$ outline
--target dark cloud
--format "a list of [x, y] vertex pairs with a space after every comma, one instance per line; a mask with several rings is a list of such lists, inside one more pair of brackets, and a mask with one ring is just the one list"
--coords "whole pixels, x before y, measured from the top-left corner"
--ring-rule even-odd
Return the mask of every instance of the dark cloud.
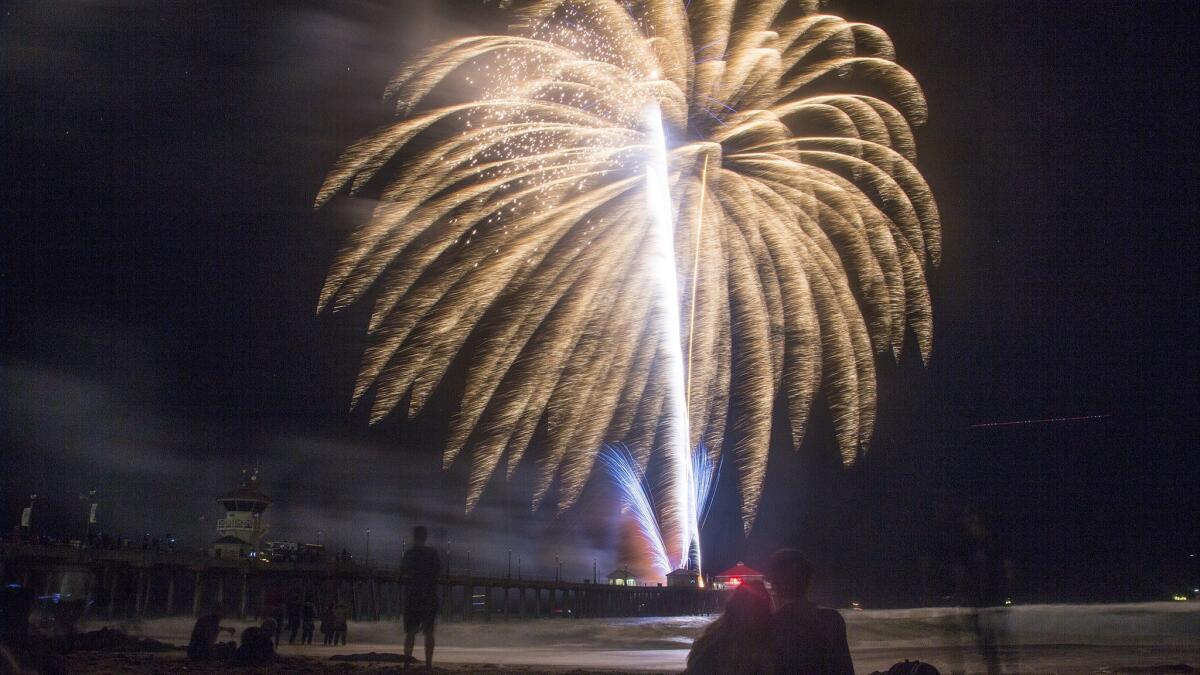
[[0, 423], [8, 430], [3, 483], [6, 511], [20, 507], [28, 491], [39, 493], [38, 517], [46, 531], [77, 538], [79, 526], [72, 521], [72, 511], [84, 509], [75, 496], [97, 487], [101, 530], [138, 538], [146, 531], [157, 537], [169, 531], [183, 537], [187, 546], [199, 546], [212, 537], [211, 526], [221, 515], [214, 499], [243, 479], [243, 469], [260, 468], [264, 492], [274, 500], [269, 512], [270, 538], [319, 542], [366, 556], [366, 529], [371, 528], [371, 556], [384, 562], [396, 562], [413, 525], [430, 525], [442, 547], [448, 543], [459, 557], [455, 564], [465, 564], [469, 549], [474, 568], [496, 570], [507, 563], [507, 549], [524, 559], [526, 572], [552, 573], [548, 563], [560, 554], [576, 577], [598, 556], [606, 569], [613, 565], [611, 547], [593, 549], [572, 528], [571, 519], [530, 512], [523, 502], [493, 500], [465, 515], [458, 493], [435, 463], [413, 460], [382, 443], [354, 442], [299, 434], [262, 431], [251, 448], [238, 448], [216, 423], [169, 417], [141, 396], [104, 383], [25, 364], [0, 365], [0, 386], [11, 394], [0, 412]]

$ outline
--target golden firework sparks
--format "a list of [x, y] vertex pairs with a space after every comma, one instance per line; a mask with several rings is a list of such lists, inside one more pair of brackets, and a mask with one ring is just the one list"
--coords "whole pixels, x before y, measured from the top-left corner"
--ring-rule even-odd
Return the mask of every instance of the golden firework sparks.
[[[516, 7], [513, 34], [464, 37], [436, 46], [409, 64], [386, 88], [399, 118], [345, 151], [317, 194], [318, 208], [337, 193], [378, 185], [381, 203], [338, 253], [320, 297], [319, 309], [345, 307], [374, 289], [371, 340], [352, 399], [375, 387], [370, 418], [377, 422], [408, 395], [410, 415], [419, 411], [471, 334], [477, 334], [460, 408], [452, 421], [444, 458], [446, 466], [465, 453], [472, 468], [466, 508], [474, 507], [503, 458], [510, 476], [540, 424], [546, 424], [547, 444], [536, 458], [535, 508], [558, 480], [558, 507], [567, 508], [580, 496], [603, 442], [625, 440], [646, 466], [663, 416], [670, 414], [668, 383], [653, 375], [672, 351], [688, 353], [688, 442], [733, 454], [747, 529], [755, 517], [765, 474], [773, 401], [785, 398], [793, 442], [798, 448], [817, 392], [826, 394], [843, 462], [852, 464], [871, 439], [876, 407], [875, 353], [899, 354], [909, 327], [927, 360], [933, 323], [923, 270], [940, 256], [940, 223], [934, 198], [917, 168], [911, 125], [925, 122], [925, 98], [911, 74], [895, 63], [892, 42], [880, 28], [818, 13], [817, 3], [780, 0], [534, 0]], [[653, 274], [645, 264], [653, 229], [645, 192], [652, 137], [643, 112], [652, 105], [662, 112], [681, 307], [688, 307], [687, 345], [667, 345], [651, 326], [657, 318]], [[739, 443], [724, 448], [726, 415], [731, 409]], [[666, 504], [664, 521], [684, 523], [683, 504]]]

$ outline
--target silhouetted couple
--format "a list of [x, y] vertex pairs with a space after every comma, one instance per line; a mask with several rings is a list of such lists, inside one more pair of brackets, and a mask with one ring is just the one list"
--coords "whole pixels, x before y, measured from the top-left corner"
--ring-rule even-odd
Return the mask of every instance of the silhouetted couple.
[[435, 549], [426, 545], [428, 532], [425, 527], [419, 526], [413, 529], [414, 546], [404, 553], [401, 565], [401, 572], [405, 579], [404, 613], [405, 647], [405, 669], [411, 661], [417, 632], [424, 633], [424, 646], [426, 669], [432, 669], [432, 658], [434, 647], [434, 626], [439, 606], [437, 591], [438, 580], [441, 570], [439, 557]]
[[771, 585], [770, 593], [762, 582], [752, 581], [741, 584], [727, 603], [725, 612], [709, 626], [694, 643], [688, 658], [686, 673], [691, 675], [734, 674], [853, 675], [853, 666], [848, 646], [845, 622], [837, 611], [816, 606], [806, 598], [813, 566], [795, 549], [781, 549], [771, 556], [766, 579]]
[[273, 639], [278, 632], [278, 622], [273, 618], [267, 617], [260, 626], [249, 626], [242, 631], [240, 645], [232, 641], [226, 642], [218, 642], [220, 633], [227, 632], [233, 636], [236, 632], [234, 628], [220, 625], [225, 615], [223, 606], [218, 604], [210, 613], [200, 616], [195, 622], [187, 650], [188, 658], [193, 661], [227, 661], [236, 665], [251, 666], [268, 664], [275, 659], [275, 643]]

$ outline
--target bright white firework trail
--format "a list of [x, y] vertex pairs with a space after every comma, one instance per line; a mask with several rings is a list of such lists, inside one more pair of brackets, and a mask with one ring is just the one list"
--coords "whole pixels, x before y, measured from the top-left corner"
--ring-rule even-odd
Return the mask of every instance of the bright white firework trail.
[[702, 562], [699, 538], [700, 529], [704, 524], [715, 493], [715, 488], [719, 478], [719, 464], [713, 461], [706, 444], [701, 442], [692, 455], [692, 475], [694, 482], [693, 487], [695, 509], [694, 514], [696, 539], [695, 543], [696, 569], [699, 573], [702, 569]]
[[[627, 446], [621, 443], [605, 443], [598, 456], [599, 465], [604, 468], [620, 493], [622, 512], [631, 518], [642, 538], [649, 565], [664, 576], [679, 566], [672, 564], [664, 542], [659, 512], [655, 505], [652, 487]], [[698, 532], [705, 519], [714, 495], [714, 490], [719, 478], [719, 464], [713, 461], [705, 444], [701, 443], [691, 455], [691, 474], [695, 479], [692, 485], [696, 509], [693, 514]], [[696, 562], [698, 571], [700, 560], [697, 540]]]
[[673, 507], [665, 510], [663, 525], [674, 541], [668, 542], [671, 559], [681, 567], [687, 566], [690, 548], [700, 549], [695, 499], [696, 492], [689, 444], [690, 434], [683, 360], [672, 207], [668, 178], [666, 141], [663, 133], [661, 112], [657, 104], [647, 106], [644, 117], [651, 154], [647, 162], [646, 191], [651, 220], [650, 228], [652, 253], [650, 257], [655, 284], [657, 312], [663, 345], [667, 352], [665, 379], [668, 383], [667, 424], [664, 442], [666, 447], [667, 473], [665, 486]]

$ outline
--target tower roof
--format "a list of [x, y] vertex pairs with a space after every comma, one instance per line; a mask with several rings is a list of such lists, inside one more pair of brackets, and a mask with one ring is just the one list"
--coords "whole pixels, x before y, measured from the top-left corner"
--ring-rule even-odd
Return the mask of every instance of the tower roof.
[[259, 485], [259, 481], [256, 468], [254, 473], [238, 487], [217, 499], [220, 504], [229, 501], [260, 503], [264, 508], [272, 502], [266, 495], [262, 493]]
[[257, 485], [243, 485], [228, 493], [218, 498], [218, 502], [231, 501], [248, 501], [261, 502], [269, 505], [272, 501], [258, 489]]
[[760, 578], [764, 576], [763, 573], [748, 567], [743, 562], [738, 562], [736, 565], [716, 575], [719, 578]]

